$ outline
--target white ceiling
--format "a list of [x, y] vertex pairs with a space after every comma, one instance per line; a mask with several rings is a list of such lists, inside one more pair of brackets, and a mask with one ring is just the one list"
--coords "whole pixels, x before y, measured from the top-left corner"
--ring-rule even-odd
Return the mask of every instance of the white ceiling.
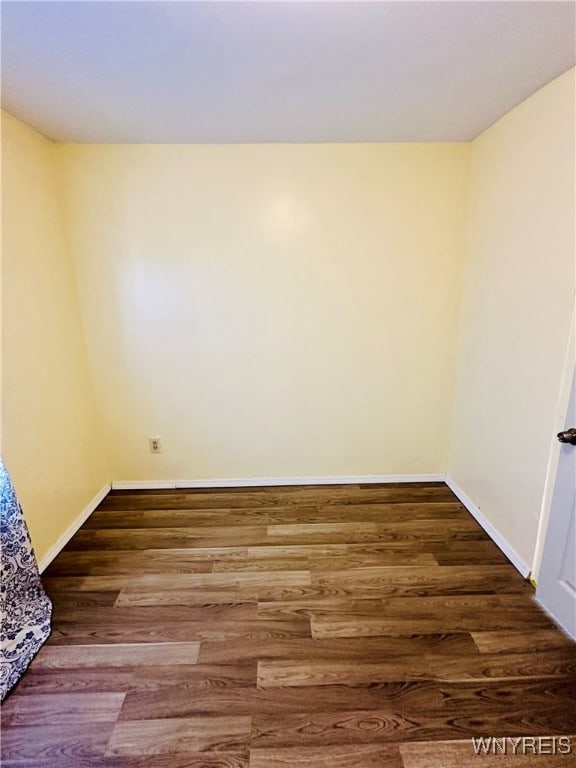
[[80, 142], [163, 142], [167, 143], [445, 141], [468, 141], [540, 87], [575, 65], [575, 2], [179, 2], [160, 0], [153, 2], [2, 2], [2, 101], [5, 109], [54, 140]]

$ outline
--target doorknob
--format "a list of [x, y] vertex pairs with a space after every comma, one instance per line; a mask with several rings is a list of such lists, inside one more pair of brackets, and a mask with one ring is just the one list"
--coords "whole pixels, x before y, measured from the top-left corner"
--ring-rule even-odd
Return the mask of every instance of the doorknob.
[[560, 432], [557, 436], [560, 442], [567, 444], [576, 445], [576, 428], [570, 428], [570, 429]]

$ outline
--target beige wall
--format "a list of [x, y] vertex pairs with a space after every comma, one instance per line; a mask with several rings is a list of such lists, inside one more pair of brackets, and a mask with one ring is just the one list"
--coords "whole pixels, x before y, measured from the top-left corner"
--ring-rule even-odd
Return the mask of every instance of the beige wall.
[[110, 478], [103, 452], [89, 375], [72, 266], [65, 237], [53, 144], [10, 116], [2, 114], [2, 311], [2, 454], [20, 497], [37, 556], [40, 560], [78, 516], [89, 501]]
[[[456, 320], [465, 234], [469, 145], [60, 146], [71, 244], [76, 263], [90, 358], [115, 480], [135, 480], [269, 477], [444, 472], [455, 371]], [[151, 435], [163, 438], [163, 454], [151, 455], [147, 444]]]
[[449, 474], [528, 565], [532, 563], [546, 475], [547, 461], [553, 436], [574, 293], [575, 242], [574, 69], [536, 93], [480, 136], [472, 146], [471, 202], [468, 252], [462, 310], [462, 331], [452, 447]]
[[[4, 280], [3, 391], [2, 450], [23, 500], [37, 550], [42, 556], [106, 480], [163, 480], [429, 473], [448, 473], [525, 563], [531, 565], [540, 515], [574, 292], [574, 71], [543, 88], [469, 145], [432, 145], [54, 146], [9, 116], [4, 120]], [[88, 370], [68, 246], [75, 262], [91, 375]], [[163, 439], [163, 454], [149, 454], [148, 437]], [[112, 467], [108, 473], [99, 440], [100, 423]], [[94, 383], [100, 416], [95, 413], [89, 381]], [[466, 251], [465, 287], [461, 298], [461, 271]]]

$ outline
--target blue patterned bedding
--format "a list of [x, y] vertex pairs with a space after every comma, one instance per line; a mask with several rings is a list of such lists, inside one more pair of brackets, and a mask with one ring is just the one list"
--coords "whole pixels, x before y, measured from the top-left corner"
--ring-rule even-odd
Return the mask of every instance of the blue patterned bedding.
[[34, 553], [25, 521], [8, 473], [0, 459], [0, 673], [0, 701], [4, 698], [26, 669], [34, 656], [50, 633], [51, 602], [46, 595], [42, 586]]

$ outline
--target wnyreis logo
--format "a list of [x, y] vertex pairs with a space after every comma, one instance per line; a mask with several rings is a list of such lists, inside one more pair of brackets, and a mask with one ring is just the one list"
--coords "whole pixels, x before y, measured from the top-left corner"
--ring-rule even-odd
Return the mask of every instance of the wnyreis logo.
[[519, 755], [567, 755], [572, 753], [572, 740], [570, 736], [512, 737], [497, 738], [492, 736], [472, 738], [472, 746], [476, 755], [488, 754]]

